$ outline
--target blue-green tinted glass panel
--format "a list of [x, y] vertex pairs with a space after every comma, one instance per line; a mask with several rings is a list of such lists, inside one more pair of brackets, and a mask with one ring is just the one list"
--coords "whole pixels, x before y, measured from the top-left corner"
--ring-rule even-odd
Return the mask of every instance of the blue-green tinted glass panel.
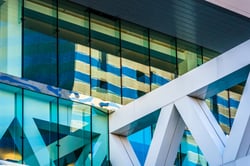
[[108, 126], [108, 114], [105, 113], [93, 107], [92, 108], [92, 151], [92, 157], [93, 161], [92, 162], [93, 166], [107, 165], [111, 164], [109, 162], [109, 147], [108, 140], [109, 138], [108, 133], [109, 135]]
[[23, 67], [24, 65], [23, 73], [23, 77], [33, 80], [51, 85], [57, 85], [57, 73], [58, 75], [57, 66], [57, 40], [56, 38], [57, 34], [56, 27], [57, 19], [56, 17], [57, 15], [55, 7], [55, 2], [53, 1], [46, 2], [37, 0], [33, 1], [28, 0], [24, 0], [24, 27], [23, 31], [24, 31], [23, 41], [24, 39], [23, 48], [24, 53], [23, 58]]
[[24, 124], [23, 129], [25, 139], [24, 142], [24, 148], [23, 159], [25, 164], [30, 165], [53, 165], [57, 158], [57, 147], [58, 149], [57, 142], [58, 137], [57, 130], [57, 110], [55, 105], [56, 103], [56, 98], [49, 96], [29, 91], [25, 90], [23, 100], [23, 114], [24, 118], [23, 123]]
[[0, 84], [0, 120], [1, 118], [0, 125], [0, 160], [8, 161], [12, 161], [14, 163], [22, 163], [22, 104], [21, 89], [12, 87], [13, 86], [9, 86], [2, 84]]
[[21, 33], [22, 35], [21, 28], [21, 1], [19, 0], [8, 0], [6, 1], [0, 1], [0, 72], [1, 72], [21, 77], [22, 68], [21, 70], [21, 48], [22, 38]]
[[71, 90], [77, 91], [83, 94], [88, 95], [90, 94], [90, 72], [89, 74], [90, 69], [89, 42], [89, 25], [88, 14], [85, 8], [66, 1], [60, 1], [58, 8], [58, 21], [59, 35], [58, 44], [59, 50], [58, 48], [59, 54], [58, 61], [59, 73], [58, 78], [59, 76], [59, 87]]
[[196, 143], [190, 132], [191, 131], [185, 130], [184, 133], [180, 146], [175, 163], [176, 166], [197, 166], [195, 165], [204, 166], [208, 166], [208, 164], [205, 158], [200, 149]]
[[234, 119], [236, 115], [237, 111], [240, 101], [244, 86], [242, 84], [238, 84], [240, 85], [237, 85], [229, 90], [229, 98], [230, 114], [230, 123], [232, 127], [233, 125]]
[[141, 164], [141, 165], [145, 165], [144, 164], [147, 154], [152, 138], [152, 129], [150, 125], [149, 127], [148, 127], [133, 134], [128, 137], [129, 140], [136, 154], [138, 159]]
[[59, 149], [59, 157], [57, 165], [90, 165], [91, 163], [91, 107], [87, 105], [82, 104], [60, 99], [59, 102], [59, 122], [58, 124], [60, 137], [58, 141], [60, 146]]

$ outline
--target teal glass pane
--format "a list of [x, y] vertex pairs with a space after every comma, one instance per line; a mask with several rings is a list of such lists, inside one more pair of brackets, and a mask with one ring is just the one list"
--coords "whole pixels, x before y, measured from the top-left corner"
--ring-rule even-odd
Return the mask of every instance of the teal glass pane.
[[152, 138], [152, 127], [150, 126], [137, 132], [129, 136], [128, 139], [130, 142], [139, 161], [141, 165], [144, 165], [145, 161], [150, 145]]
[[6, 1], [0, 1], [0, 72], [1, 72], [9, 74], [16, 76], [21, 77], [21, 71], [22, 73], [21, 64], [22, 59], [21, 56], [22, 37], [21, 24], [21, 4], [22, 4], [21, 0], [8, 0]]
[[95, 166], [106, 165], [110, 165], [109, 160], [109, 146], [108, 141], [109, 143], [109, 138], [108, 133], [109, 135], [108, 126], [108, 114], [107, 114], [104, 112], [93, 107], [92, 108], [92, 152], [92, 165]]
[[1, 118], [0, 125], [0, 160], [9, 161], [13, 163], [17, 163], [21, 164], [22, 162], [22, 104], [21, 89], [10, 86], [4, 85], [5, 84], [0, 84], [0, 120]]
[[185, 130], [184, 133], [180, 146], [175, 163], [176, 166], [208, 166], [208, 164], [205, 158], [200, 149], [196, 143], [190, 132], [191, 131]]
[[59, 54], [58, 60], [59, 74], [59, 87], [80, 92], [81, 94], [90, 95], [90, 67], [89, 62], [90, 64], [89, 47], [89, 21], [88, 14], [85, 8], [82, 7], [73, 3], [69, 3], [66, 1], [60, 1], [58, 8], [58, 23], [59, 33], [58, 44], [59, 50], [58, 48]]
[[23, 77], [36, 81], [47, 84], [52, 85], [57, 85], [57, 73], [58, 75], [57, 68], [57, 41], [56, 37], [57, 35], [56, 26], [57, 20], [57, 15], [55, 5], [55, 1], [51, 0], [47, 1], [33, 0], [35, 1], [28, 0], [24, 0], [24, 27], [23, 31], [24, 31], [23, 41], [24, 39], [23, 48], [24, 53], [23, 58], [23, 67], [24, 65], [23, 73]]
[[191, 70], [202, 64], [201, 47], [191, 43], [181, 40], [177, 39], [177, 48], [178, 66], [178, 74], [181, 75], [182, 75]]
[[91, 165], [91, 137], [92, 139], [91, 132], [91, 106], [85, 105], [67, 100], [59, 99], [59, 120], [58, 124], [59, 134], [58, 142], [59, 146], [59, 157], [55, 165], [73, 165], [77, 166], [84, 165]]
[[24, 148], [23, 159], [25, 164], [30, 165], [54, 165], [57, 160], [57, 153], [58, 149], [57, 142], [58, 137], [57, 124], [57, 117], [56, 98], [50, 96], [37, 93], [25, 90], [24, 89], [23, 106], [23, 114], [24, 118], [23, 125], [24, 123], [23, 130], [25, 139], [24, 140]]

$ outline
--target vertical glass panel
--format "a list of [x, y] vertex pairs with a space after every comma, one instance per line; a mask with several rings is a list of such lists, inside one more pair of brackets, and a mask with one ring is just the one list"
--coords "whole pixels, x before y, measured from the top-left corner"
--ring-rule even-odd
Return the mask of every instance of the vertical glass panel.
[[175, 39], [171, 37], [152, 31], [150, 33], [150, 55], [151, 83], [151, 90], [155, 89], [160, 86], [174, 79], [177, 73], [176, 60], [177, 62], [176, 56]]
[[56, 165], [64, 166], [65, 165], [91, 165], [91, 113], [90, 106], [85, 105], [77, 103], [70, 101], [59, 99], [59, 120], [58, 127], [59, 131], [58, 135], [59, 135], [58, 141], [59, 145], [59, 157]]
[[150, 84], [149, 59], [148, 52], [149, 54], [148, 43], [148, 30], [125, 22], [121, 22], [121, 35], [122, 57], [122, 86], [123, 104], [126, 104], [150, 91]]
[[217, 94], [217, 100], [218, 116], [218, 120], [221, 127], [226, 134], [229, 134], [231, 126], [230, 119], [229, 100], [229, 96], [228, 96], [229, 94], [227, 90], [223, 91]]
[[239, 105], [241, 96], [242, 95], [238, 93], [233, 91], [229, 91], [229, 98], [230, 114], [230, 120], [229, 118], [231, 126], [233, 125], [233, 122], [236, 115], [237, 109]]
[[243, 92], [244, 86], [245, 83], [240, 83], [242, 84], [239, 84], [231, 88], [230, 87], [229, 94], [229, 104], [230, 108], [229, 106], [230, 114], [230, 123], [232, 127], [234, 120], [234, 119], [236, 115], [238, 107], [240, 102], [241, 96]]
[[85, 8], [66, 1], [60, 1], [58, 11], [58, 15], [59, 21], [58, 19], [59, 29], [59, 60], [58, 58], [59, 66], [59, 87], [66, 88], [64, 89], [74, 90], [86, 95], [90, 95], [90, 71], [89, 48], [88, 44], [89, 40], [89, 25], [88, 14]]
[[52, 85], [57, 85], [57, 42], [56, 35], [57, 37], [56, 25], [57, 21], [56, 20], [57, 12], [54, 3], [56, 2], [52, 0], [45, 1], [37, 0], [24, 0], [24, 41], [23, 45], [24, 55], [23, 60], [24, 69], [23, 77], [40, 82]]
[[107, 101], [112, 101], [117, 103], [121, 103], [121, 92], [120, 59], [120, 42], [119, 21], [115, 20], [108, 19], [91, 13], [91, 26], [90, 24], [91, 30], [91, 82], [92, 96], [94, 96]]
[[30, 165], [53, 165], [57, 159], [57, 141], [58, 137], [57, 130], [57, 117], [56, 98], [49, 96], [25, 90], [24, 93], [23, 105], [24, 127], [23, 127], [25, 139], [24, 140], [24, 152], [23, 156], [25, 164]]
[[181, 40], [177, 40], [177, 48], [178, 66], [178, 73], [179, 75], [183, 75], [185, 73], [202, 64], [201, 49], [202, 48], [198, 46]]
[[109, 143], [109, 138], [108, 133], [109, 135], [108, 126], [108, 114], [97, 109], [93, 107], [92, 108], [92, 142], [92, 152], [93, 166], [108, 165], [110, 165], [109, 160], [109, 146], [108, 141]]
[[0, 125], [0, 160], [9, 161], [21, 164], [22, 162], [22, 104], [21, 89], [16, 88], [2, 84], [0, 84], [0, 120], [1, 118]]
[[1, 0], [0, 3], [0, 72], [1, 72], [21, 77], [21, 48], [22, 44], [21, 29], [21, 0], [4, 0], [6, 1]]
[[203, 48], [202, 52], [203, 54], [203, 63], [204, 63], [218, 56], [220, 54], [217, 52], [209, 49]]
[[207, 166], [208, 164], [205, 158], [197, 144], [191, 134], [189, 130], [185, 130], [184, 133], [180, 146], [175, 163], [176, 166], [193, 166], [197, 165], [202, 166]]

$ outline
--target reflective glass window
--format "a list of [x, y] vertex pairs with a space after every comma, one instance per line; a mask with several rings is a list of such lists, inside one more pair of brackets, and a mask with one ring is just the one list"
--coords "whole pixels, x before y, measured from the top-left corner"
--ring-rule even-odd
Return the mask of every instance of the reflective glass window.
[[218, 52], [208, 49], [204, 48], [202, 49], [203, 59], [203, 63], [204, 63], [218, 56], [220, 54]]
[[21, 77], [22, 68], [21, 70], [21, 46], [22, 40], [21, 33], [22, 35], [21, 28], [21, 4], [22, 4], [20, 0], [7, 0], [3, 1], [0, 1], [0, 72], [1, 72]]
[[121, 38], [122, 70], [122, 86], [123, 104], [126, 104], [150, 91], [150, 76], [149, 63], [148, 34], [148, 30], [138, 26], [122, 21], [121, 24]]
[[177, 155], [177, 159], [175, 165], [178, 166], [187, 166], [196, 165], [203, 166], [207, 166], [208, 164], [206, 160], [199, 147], [195, 141], [189, 130], [185, 130], [184, 133], [183, 138], [182, 138], [178, 154]]
[[24, 69], [23, 73], [23, 77], [33, 80], [51, 85], [58, 85], [57, 78], [57, 73], [58, 75], [57, 66], [57, 31], [56, 27], [57, 21], [57, 13], [55, 1], [51, 0], [46, 1], [36, 0], [24, 0], [24, 34], [23, 39], [24, 37], [23, 49], [24, 53], [23, 62]]
[[201, 49], [202, 48], [198, 46], [188, 42], [181, 40], [178, 39], [177, 42], [177, 46], [178, 68], [178, 73], [179, 75], [183, 75], [185, 73], [202, 64]]
[[76, 91], [86, 95], [90, 95], [90, 67], [89, 44], [89, 25], [88, 14], [85, 8], [66, 1], [60, 1], [58, 8], [58, 24], [59, 28], [58, 41], [58, 47], [59, 54], [58, 58], [59, 86], [63, 88]]
[[87, 105], [61, 99], [59, 101], [59, 120], [58, 124], [59, 136], [58, 140], [59, 148], [59, 157], [56, 165], [91, 165], [91, 145], [92, 141], [91, 130], [91, 107]]
[[150, 125], [149, 127], [147, 127], [134, 133], [128, 137], [128, 139], [130, 142], [140, 163], [142, 165], [144, 165], [146, 158], [150, 145], [153, 136], [152, 131], [152, 129]]
[[109, 143], [108, 145], [109, 139], [108, 120], [108, 114], [96, 108], [92, 107], [92, 114], [91, 118], [92, 122], [92, 149], [93, 163], [92, 161], [93, 166], [108, 165], [110, 165], [109, 160]]
[[228, 90], [225, 90], [217, 94], [214, 98], [213, 103], [215, 108], [214, 108], [216, 112], [214, 112], [218, 115], [216, 115], [218, 123], [219, 123], [222, 129], [225, 133], [229, 134], [231, 125], [230, 124], [230, 118], [229, 101], [229, 95]]
[[237, 112], [237, 109], [239, 105], [241, 97], [241, 93], [239, 93], [236, 91], [234, 91], [230, 90], [229, 93], [229, 98], [230, 114], [230, 123], [232, 127], [233, 123], [233, 122]]
[[150, 72], [151, 82], [151, 90], [152, 90], [174, 79], [177, 73], [177, 69], [176, 64], [177, 60], [176, 57], [175, 38], [170, 37], [153, 31], [150, 31], [150, 68], [151, 74]]
[[24, 118], [23, 123], [24, 124], [23, 129], [25, 139], [23, 143], [24, 150], [23, 157], [24, 163], [28, 165], [54, 165], [58, 158], [58, 144], [57, 139], [58, 141], [57, 119], [57, 115], [56, 98], [50, 96], [37, 93], [25, 90], [23, 100], [23, 114]]
[[120, 59], [120, 41], [119, 22], [118, 20], [114, 20], [99, 16], [100, 15], [91, 14], [91, 25], [90, 23], [91, 31], [91, 83], [92, 95], [101, 99], [118, 103], [121, 103], [121, 72], [120, 66], [121, 68]]
[[21, 164], [23, 159], [22, 154], [23, 147], [22, 144], [22, 102], [21, 89], [12, 87], [13, 86], [8, 86], [0, 83], [0, 127], [0, 160], [3, 161], [12, 161], [13, 163], [17, 163]]

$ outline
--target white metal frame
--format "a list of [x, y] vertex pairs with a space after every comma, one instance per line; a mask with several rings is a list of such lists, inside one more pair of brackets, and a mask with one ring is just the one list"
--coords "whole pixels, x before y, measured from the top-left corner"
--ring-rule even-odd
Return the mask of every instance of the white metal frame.
[[[250, 79], [249, 75], [250, 67], [250, 39], [240, 45], [178, 78], [132, 102], [110, 115], [110, 156], [112, 165], [126, 166], [133, 165], [140, 165], [126, 137], [131, 134], [154, 122], [150, 117], [154, 118], [153, 113], [161, 109], [154, 134], [145, 163], [145, 165], [149, 166], [153, 165], [158, 166], [164, 165], [166, 166], [173, 165], [185, 126], [187, 126], [195, 140], [201, 149], [210, 166], [226, 165], [224, 166], [239, 166], [250, 162], [250, 101], [246, 101], [250, 99]], [[205, 99], [246, 80], [247, 80], [234, 123], [229, 136], [230, 137], [226, 137], [205, 102]]]

